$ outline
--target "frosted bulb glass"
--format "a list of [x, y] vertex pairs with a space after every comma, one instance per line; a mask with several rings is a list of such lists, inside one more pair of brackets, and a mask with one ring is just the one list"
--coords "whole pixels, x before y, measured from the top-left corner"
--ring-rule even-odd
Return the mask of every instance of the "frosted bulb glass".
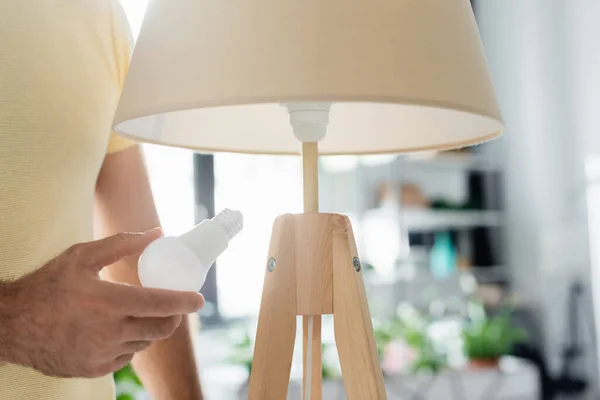
[[226, 209], [213, 218], [203, 221], [191, 230], [177, 237], [171, 236], [160, 238], [150, 244], [141, 254], [138, 264], [138, 273], [141, 284], [145, 287], [185, 291], [199, 291], [205, 282], [206, 276], [211, 266], [217, 258], [228, 246], [229, 241], [243, 229], [243, 217], [240, 212]]

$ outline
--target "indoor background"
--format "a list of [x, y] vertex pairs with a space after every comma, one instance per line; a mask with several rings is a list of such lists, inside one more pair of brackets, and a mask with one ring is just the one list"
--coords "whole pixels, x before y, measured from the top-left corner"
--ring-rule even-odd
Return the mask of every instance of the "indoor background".
[[[599, 399], [595, 321], [600, 321], [599, 253], [600, 247], [600, 133], [600, 2], [591, 0], [476, 0], [472, 2], [507, 127], [502, 139], [460, 152], [411, 154], [406, 156], [330, 157], [321, 159], [321, 211], [346, 213], [353, 222], [362, 260], [369, 266], [364, 273], [389, 399]], [[202, 291], [207, 300], [194, 333], [206, 399], [244, 399], [272, 222], [278, 214], [302, 211], [300, 158], [220, 154], [213, 156], [147, 145], [146, 156], [158, 209], [166, 234], [179, 234], [225, 207], [238, 209], [245, 215], [245, 227], [214, 267]], [[345, 399], [334, 345], [331, 321], [324, 318], [324, 399]], [[121, 399], [143, 399], [144, 393], [129, 370], [115, 374]], [[147, 4], [147, 0], [122, 0], [136, 38]], [[295, 357], [289, 399], [300, 399], [301, 366]]]

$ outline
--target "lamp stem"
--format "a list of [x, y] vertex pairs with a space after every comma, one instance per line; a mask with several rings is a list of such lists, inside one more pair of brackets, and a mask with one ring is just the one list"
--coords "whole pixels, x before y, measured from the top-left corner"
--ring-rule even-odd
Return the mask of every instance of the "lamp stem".
[[302, 144], [302, 159], [303, 163], [304, 213], [316, 213], [319, 211], [318, 180], [318, 143], [305, 143]]
[[[303, 400], [322, 400], [322, 365], [321, 342], [321, 315], [313, 316], [303, 316], [303, 357], [304, 365], [303, 388]], [[303, 142], [302, 146], [304, 213], [318, 213], [319, 209], [318, 182], [318, 142]]]

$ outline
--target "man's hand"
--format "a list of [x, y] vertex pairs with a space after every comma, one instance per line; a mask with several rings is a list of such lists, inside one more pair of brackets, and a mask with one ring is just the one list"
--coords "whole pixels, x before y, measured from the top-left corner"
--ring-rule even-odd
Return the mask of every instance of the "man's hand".
[[142, 234], [119, 234], [99, 241], [77, 244], [38, 270], [14, 282], [0, 284], [0, 361], [29, 366], [47, 375], [67, 377], [96, 377], [108, 374], [128, 364], [135, 353], [146, 348], [154, 341], [169, 338], [181, 323], [182, 315], [197, 311], [203, 304], [203, 297], [196, 293], [150, 289], [103, 281], [98, 278], [99, 270], [128, 256], [139, 254], [149, 243], [161, 236], [161, 230], [155, 229]]

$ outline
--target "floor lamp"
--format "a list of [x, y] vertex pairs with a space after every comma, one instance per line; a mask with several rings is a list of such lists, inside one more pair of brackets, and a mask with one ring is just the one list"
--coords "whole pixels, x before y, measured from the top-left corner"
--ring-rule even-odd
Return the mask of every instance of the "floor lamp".
[[349, 221], [344, 215], [318, 213], [318, 155], [395, 153], [459, 148], [494, 138], [502, 133], [502, 120], [469, 0], [256, 0], [252, 1], [210, 0], [154, 0], [148, 7], [114, 122], [115, 130], [123, 136], [145, 142], [188, 148], [205, 152], [232, 152], [282, 155], [302, 154], [304, 178], [304, 214], [280, 216], [275, 220], [266, 267], [249, 391], [249, 399], [286, 399], [298, 316], [303, 316], [304, 399], [321, 399], [321, 315], [333, 313], [336, 340], [348, 399], [386, 399], [361, 272], [361, 266]]

